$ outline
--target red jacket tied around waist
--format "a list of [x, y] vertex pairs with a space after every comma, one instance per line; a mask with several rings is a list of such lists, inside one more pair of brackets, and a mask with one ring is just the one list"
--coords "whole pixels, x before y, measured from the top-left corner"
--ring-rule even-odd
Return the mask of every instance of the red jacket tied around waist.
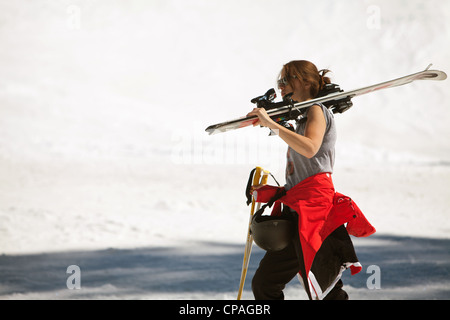
[[[283, 188], [265, 185], [257, 190], [256, 202], [267, 203], [277, 194], [282, 191], [284, 195], [275, 201], [272, 215], [277, 215], [281, 214], [280, 208], [282, 203], [290, 207], [298, 213], [298, 224], [299, 236], [304, 258], [304, 262], [306, 274], [308, 274], [316, 254], [323, 242], [335, 229], [344, 224], [347, 223], [346, 227], [349, 234], [358, 237], [367, 237], [376, 232], [374, 227], [370, 224], [356, 204], [348, 196], [335, 192], [330, 173], [320, 173], [304, 180], [286, 192]], [[351, 270], [353, 275], [361, 270]]]

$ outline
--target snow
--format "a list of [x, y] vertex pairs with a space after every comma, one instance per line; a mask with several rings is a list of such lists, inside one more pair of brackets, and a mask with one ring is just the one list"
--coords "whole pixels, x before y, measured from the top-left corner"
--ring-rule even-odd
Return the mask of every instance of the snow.
[[[0, 299], [236, 299], [250, 209], [245, 204], [244, 190], [250, 170], [258, 164], [271, 171], [283, 184], [286, 146], [276, 137], [268, 137], [267, 129], [251, 128], [210, 136], [203, 131], [208, 125], [242, 116], [253, 107], [249, 100], [273, 87], [282, 64], [293, 59], [310, 59], [320, 68], [331, 68], [333, 80], [347, 90], [417, 72], [433, 62], [433, 67], [450, 73], [450, 3], [444, 0], [372, 1], [240, 1], [45, 1], [0, 1], [0, 216]], [[343, 115], [335, 115], [338, 129], [337, 161], [333, 178], [337, 190], [352, 197], [377, 229], [374, 237], [353, 239], [364, 269], [356, 276], [344, 275], [344, 283], [351, 299], [450, 299], [450, 146], [447, 139], [450, 135], [450, 81], [439, 82], [423, 81], [354, 98], [354, 107]], [[250, 280], [264, 252], [254, 245], [243, 299], [252, 299]], [[77, 264], [81, 270], [81, 290], [68, 290], [66, 267]], [[381, 267], [381, 289], [368, 289], [369, 265]], [[285, 290], [286, 299], [307, 299], [296, 278]]]

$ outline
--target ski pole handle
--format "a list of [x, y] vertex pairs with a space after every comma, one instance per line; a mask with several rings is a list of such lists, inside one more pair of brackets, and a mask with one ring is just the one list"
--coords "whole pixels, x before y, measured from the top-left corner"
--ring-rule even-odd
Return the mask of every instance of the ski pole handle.
[[261, 172], [264, 170], [260, 167], [256, 167], [255, 173], [254, 174], [252, 186], [253, 184], [253, 186], [258, 185], [261, 178]]
[[263, 185], [266, 185], [268, 180], [268, 177], [270, 173], [269, 171], [263, 170], [263, 178], [262, 176], [261, 183], [259, 184]]

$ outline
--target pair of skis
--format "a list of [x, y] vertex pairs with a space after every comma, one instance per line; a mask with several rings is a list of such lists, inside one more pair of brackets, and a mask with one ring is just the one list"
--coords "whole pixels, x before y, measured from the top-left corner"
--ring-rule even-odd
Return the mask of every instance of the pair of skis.
[[[345, 112], [351, 105], [351, 99], [357, 96], [384, 89], [407, 84], [417, 80], [444, 80], [448, 77], [445, 72], [437, 70], [429, 70], [431, 64], [423, 71], [419, 72], [395, 79], [353, 90], [345, 92], [341, 90], [327, 95], [303, 102], [297, 103], [291, 102], [289, 104], [267, 110], [268, 115], [277, 122], [280, 120], [284, 121], [293, 120], [307, 108], [315, 104], [322, 103], [335, 112]], [[236, 119], [215, 124], [207, 127], [205, 131], [211, 135], [216, 133], [225, 132], [245, 127], [252, 125], [259, 120], [255, 115], [250, 117], [243, 117]], [[348, 107], [341, 108], [342, 104]]]

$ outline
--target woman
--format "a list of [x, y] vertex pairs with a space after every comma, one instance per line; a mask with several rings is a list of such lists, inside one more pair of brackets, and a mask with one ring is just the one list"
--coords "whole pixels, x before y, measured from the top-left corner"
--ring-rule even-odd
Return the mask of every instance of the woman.
[[[336, 129], [333, 114], [323, 104], [315, 104], [309, 108], [297, 123], [295, 132], [273, 121], [264, 108], [255, 108], [246, 116], [257, 116], [259, 120], [254, 124], [269, 128], [288, 144], [285, 190], [290, 193], [289, 200], [284, 201], [285, 206], [283, 212], [294, 215], [298, 231], [291, 245], [280, 251], [267, 253], [261, 261], [252, 281], [252, 289], [256, 299], [284, 299], [283, 288], [298, 272], [310, 299], [332, 299], [347, 300], [349, 295], [342, 289], [341, 273], [347, 268], [352, 267], [352, 273], [357, 272], [361, 269], [347, 231], [342, 222], [348, 222], [349, 218], [342, 218], [344, 213], [334, 208], [336, 194], [331, 179], [335, 157]], [[300, 60], [290, 62], [284, 65], [280, 73], [278, 84], [282, 97], [292, 93], [291, 99], [298, 102], [314, 99], [326, 83], [330, 83], [330, 79], [324, 75], [330, 70], [320, 70], [310, 61]], [[364, 237], [375, 231], [370, 229], [370, 224], [363, 224]], [[359, 210], [358, 217], [363, 216]], [[351, 216], [357, 217], [354, 211]]]

